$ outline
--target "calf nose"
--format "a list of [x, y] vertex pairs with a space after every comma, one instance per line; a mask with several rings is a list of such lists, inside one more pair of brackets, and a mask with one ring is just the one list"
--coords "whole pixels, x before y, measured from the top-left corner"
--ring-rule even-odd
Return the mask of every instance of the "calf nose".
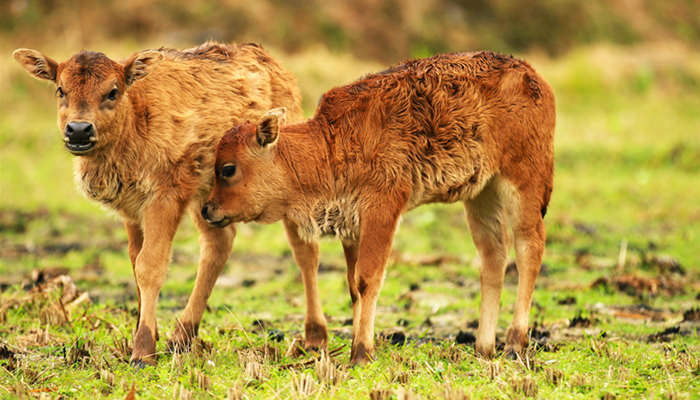
[[206, 203], [203, 207], [201, 211], [201, 214], [202, 216], [205, 220], [209, 220], [209, 203]]
[[83, 143], [93, 141], [90, 139], [94, 137], [94, 129], [92, 124], [88, 122], [70, 122], [66, 125], [65, 136], [69, 142], [77, 143], [78, 142]]

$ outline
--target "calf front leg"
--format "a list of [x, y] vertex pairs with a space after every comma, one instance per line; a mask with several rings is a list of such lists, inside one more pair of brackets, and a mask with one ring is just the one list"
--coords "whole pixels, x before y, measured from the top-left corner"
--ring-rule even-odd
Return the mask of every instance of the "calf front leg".
[[177, 201], [159, 200], [151, 201], [143, 210], [143, 227], [144, 237], [142, 249], [136, 258], [135, 267], [135, 274], [138, 288], [140, 293], [141, 305], [138, 326], [134, 339], [134, 345], [131, 360], [132, 365], [140, 366], [146, 363], [155, 365], [156, 357], [157, 322], [155, 313], [158, 295], [165, 279], [168, 265], [172, 241], [182, 213], [183, 205]]
[[386, 215], [386, 211], [373, 210], [375, 213], [367, 213], [361, 217], [362, 224], [359, 241], [358, 254], [356, 265], [357, 288], [359, 297], [359, 319], [354, 334], [350, 360], [352, 364], [365, 364], [372, 361], [374, 352], [374, 326], [377, 298], [383, 282], [386, 265], [390, 252], [394, 234], [400, 213], [392, 215]]
[[188, 350], [193, 338], [197, 336], [198, 330], [208, 299], [217, 280], [225, 266], [232, 249], [235, 232], [235, 228], [233, 224], [223, 228], [215, 228], [206, 223], [200, 213], [200, 207], [191, 210], [192, 217], [200, 233], [199, 241], [200, 247], [200, 259], [194, 287], [187, 304], [180, 318], [176, 321], [173, 335], [168, 344], [169, 350]]
[[318, 288], [318, 272], [319, 250], [317, 242], [306, 242], [299, 237], [298, 230], [298, 226], [291, 221], [285, 220], [284, 224], [288, 239], [296, 262], [301, 270], [305, 293], [306, 306], [305, 327], [305, 336], [304, 347], [308, 350], [317, 350], [326, 349], [328, 338], [326, 320], [322, 310]]
[[[124, 222], [128, 238], [128, 248], [129, 254], [135, 281], [136, 279], [136, 259], [141, 250], [143, 243], [143, 230], [138, 222], [128, 221]], [[138, 329], [138, 321], [140, 317], [141, 309], [141, 302], [140, 291], [137, 283], [136, 287], [137, 291], [138, 311], [137, 318], [137, 324], [136, 328]]]

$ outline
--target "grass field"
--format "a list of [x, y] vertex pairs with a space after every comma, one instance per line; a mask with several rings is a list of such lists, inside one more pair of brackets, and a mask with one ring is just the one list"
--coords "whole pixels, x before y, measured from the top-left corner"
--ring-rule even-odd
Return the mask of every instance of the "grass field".
[[[341, 246], [333, 240], [322, 243], [320, 287], [331, 334], [332, 357], [285, 355], [292, 342], [303, 330], [303, 287], [280, 225], [240, 225], [230, 262], [214, 290], [194, 350], [186, 354], [166, 353], [165, 343], [193, 285], [198, 254], [196, 231], [189, 221], [184, 222], [176, 238], [169, 274], [157, 309], [161, 332], [159, 365], [137, 371], [127, 365], [136, 311], [135, 288], [126, 249], [126, 236], [117, 217], [78, 195], [73, 184], [71, 156], [64, 150], [56, 125], [52, 86], [31, 79], [7, 57], [0, 62], [0, 234], [0, 397], [125, 397], [133, 387], [137, 398], [365, 398], [380, 399], [449, 398], [700, 398], [700, 202], [700, 54], [681, 47], [648, 46], [620, 48], [602, 45], [575, 50], [560, 59], [526, 56], [556, 90], [558, 115], [555, 188], [546, 221], [548, 233], [547, 251], [534, 298], [530, 356], [515, 361], [500, 357], [489, 361], [475, 357], [473, 347], [479, 303], [478, 261], [460, 205], [430, 205], [404, 215], [377, 309], [377, 360], [367, 367], [349, 368], [351, 310]], [[317, 48], [293, 55], [274, 53], [298, 78], [303, 91], [305, 111], [310, 116], [321, 92], [384, 66]], [[503, 341], [515, 297], [516, 273], [507, 273], [497, 339]], [[107, 45], [114, 57], [126, 56], [136, 45]]]

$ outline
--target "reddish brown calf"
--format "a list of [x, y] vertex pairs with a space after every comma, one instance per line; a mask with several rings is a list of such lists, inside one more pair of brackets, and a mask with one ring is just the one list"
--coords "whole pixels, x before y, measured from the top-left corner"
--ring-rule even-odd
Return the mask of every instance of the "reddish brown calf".
[[527, 344], [528, 317], [535, 282], [541, 263], [545, 241], [543, 220], [552, 190], [553, 169], [554, 99], [551, 87], [524, 61], [488, 52], [442, 55], [403, 64], [325, 93], [314, 117], [307, 122], [281, 128], [277, 112], [264, 117], [258, 125], [247, 123], [233, 129], [223, 137], [217, 149], [215, 185], [203, 212], [208, 222], [218, 226], [240, 221], [272, 222], [282, 219], [304, 279], [307, 300], [306, 347], [326, 346], [326, 323], [321, 310], [316, 281], [319, 237], [333, 234], [343, 242], [348, 268], [348, 279], [353, 308], [353, 330], [352, 363], [364, 363], [372, 358], [375, 308], [393, 238], [401, 214], [420, 205], [433, 202], [463, 202], [474, 241], [481, 257], [481, 311], [476, 350], [487, 358], [494, 354], [497, 318], [509, 245], [514, 240], [519, 280], [515, 314], [506, 338], [506, 351], [521, 352]]

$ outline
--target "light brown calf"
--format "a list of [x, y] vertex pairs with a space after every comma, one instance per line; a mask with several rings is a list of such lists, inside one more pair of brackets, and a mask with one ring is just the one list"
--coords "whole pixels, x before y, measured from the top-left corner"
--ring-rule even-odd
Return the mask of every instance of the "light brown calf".
[[526, 62], [488, 52], [444, 55], [402, 64], [324, 94], [314, 118], [304, 123], [281, 128], [276, 112], [264, 117], [258, 125], [247, 123], [233, 129], [223, 137], [217, 149], [215, 186], [202, 212], [209, 223], [220, 227], [238, 221], [272, 222], [282, 219], [303, 274], [307, 301], [306, 347], [327, 345], [326, 323], [321, 310], [316, 283], [319, 237], [332, 234], [342, 240], [348, 266], [348, 279], [353, 308], [353, 340], [351, 363], [362, 363], [372, 359], [375, 308], [393, 238], [401, 213], [430, 202], [463, 202], [474, 241], [481, 257], [481, 311], [476, 351], [489, 358], [495, 351], [495, 330], [512, 228], [519, 278], [515, 315], [506, 338], [507, 352], [521, 352], [527, 344], [528, 314], [545, 244], [543, 219], [552, 189], [553, 169], [554, 97], [550, 87]]
[[155, 362], [157, 331], [155, 310], [157, 298], [165, 278], [171, 250], [171, 242], [183, 214], [188, 208], [200, 233], [200, 261], [194, 288], [186, 307], [176, 325], [170, 345], [188, 349], [191, 340], [196, 334], [210, 293], [230, 253], [235, 232], [233, 226], [223, 230], [211, 228], [200, 216], [201, 204], [211, 190], [215, 147], [224, 132], [234, 124], [260, 117], [268, 108], [284, 106], [291, 110], [291, 120], [301, 120], [300, 96], [295, 79], [256, 44], [228, 45], [206, 43], [199, 47], [181, 51], [169, 49], [141, 51], [120, 64], [100, 53], [84, 51], [59, 64], [35, 50], [19, 49], [14, 51], [14, 57], [32, 76], [55, 82], [58, 102], [58, 125], [67, 149], [75, 156], [75, 175], [78, 186], [85, 195], [115, 210], [123, 217], [129, 240], [129, 252], [138, 289], [139, 316], [131, 362], [137, 365]]

